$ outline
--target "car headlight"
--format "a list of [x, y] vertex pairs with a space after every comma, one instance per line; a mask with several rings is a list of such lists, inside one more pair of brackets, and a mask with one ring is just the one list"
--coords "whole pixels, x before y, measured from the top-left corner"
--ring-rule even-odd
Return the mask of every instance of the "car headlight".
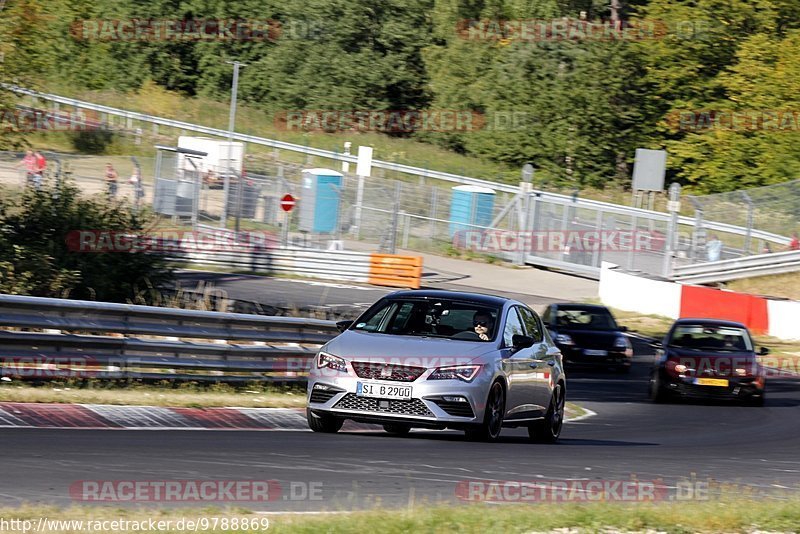
[[676, 372], [680, 374], [685, 374], [688, 369], [686, 365], [680, 364], [676, 364], [674, 367], [675, 372]]
[[748, 370], [745, 368], [736, 368], [735, 370], [735, 374], [738, 376], [747, 376], [748, 374]]
[[343, 372], [347, 371], [346, 363], [344, 359], [322, 351], [320, 351], [317, 356], [317, 368], [328, 368]]
[[557, 343], [564, 345], [574, 345], [574, 342], [570, 336], [566, 334], [557, 334], [554, 341]]
[[439, 367], [428, 377], [428, 380], [439, 380], [456, 379], [468, 382], [472, 381], [480, 369], [481, 365], [464, 365], [460, 366]]

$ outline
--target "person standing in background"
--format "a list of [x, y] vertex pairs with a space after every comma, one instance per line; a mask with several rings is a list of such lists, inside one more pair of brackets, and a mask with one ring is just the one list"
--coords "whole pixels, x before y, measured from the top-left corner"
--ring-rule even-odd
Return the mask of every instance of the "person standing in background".
[[32, 150], [28, 150], [25, 156], [20, 163], [15, 166], [18, 168], [25, 167], [26, 177], [25, 184], [30, 185], [34, 183], [34, 176], [36, 172], [37, 166], [36, 158]]
[[116, 197], [118, 185], [118, 173], [113, 167], [111, 163], [107, 163], [106, 166], [105, 177], [105, 181], [107, 186], [107, 190], [108, 196], [112, 199]]
[[800, 238], [798, 238], [798, 234], [797, 232], [793, 232], [792, 234], [792, 238], [788, 246], [788, 249], [794, 251], [800, 250]]
[[47, 162], [44, 156], [38, 151], [34, 153], [36, 168], [34, 175], [34, 187], [39, 190], [44, 180], [44, 174], [47, 167]]

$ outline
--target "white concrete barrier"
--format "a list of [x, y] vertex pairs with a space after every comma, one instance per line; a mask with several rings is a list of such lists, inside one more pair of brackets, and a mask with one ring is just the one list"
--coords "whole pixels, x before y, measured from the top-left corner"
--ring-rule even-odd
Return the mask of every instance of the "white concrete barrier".
[[617, 265], [602, 261], [599, 289], [600, 300], [604, 305], [627, 311], [639, 312], [648, 315], [658, 315], [676, 319], [680, 316], [681, 300], [681, 285], [669, 282], [658, 281], [629, 274], [616, 270]]
[[792, 340], [796, 340], [800, 339], [800, 302], [793, 301], [767, 300], [769, 322], [768, 335], [781, 339]]

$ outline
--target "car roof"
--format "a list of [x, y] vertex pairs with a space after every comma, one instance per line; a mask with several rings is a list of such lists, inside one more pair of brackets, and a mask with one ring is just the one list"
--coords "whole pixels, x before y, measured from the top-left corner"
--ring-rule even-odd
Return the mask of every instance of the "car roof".
[[589, 304], [575, 303], [564, 302], [560, 303], [556, 303], [549, 305], [557, 308], [566, 308], [575, 310], [592, 311], [610, 311], [606, 306], [600, 305]]
[[672, 327], [687, 324], [695, 324], [713, 326], [717, 326], [736, 327], [746, 329], [745, 325], [741, 323], [732, 321], [708, 318], [682, 318], [675, 321]]
[[469, 292], [438, 290], [405, 290], [393, 292], [384, 298], [442, 299], [461, 300], [467, 300], [482, 304], [489, 306], [502, 306], [507, 303], [518, 304], [523, 304], [510, 298], [493, 295]]

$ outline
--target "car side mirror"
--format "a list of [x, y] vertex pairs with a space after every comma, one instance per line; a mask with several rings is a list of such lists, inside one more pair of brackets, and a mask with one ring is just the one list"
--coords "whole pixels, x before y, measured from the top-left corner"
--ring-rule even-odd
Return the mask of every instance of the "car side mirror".
[[534, 338], [525, 335], [515, 334], [512, 338], [512, 345], [514, 350], [519, 350], [525, 348], [531, 347], [535, 342]]
[[770, 354], [770, 350], [768, 347], [764, 347], [762, 346], [759, 351], [759, 355], [766, 355]]
[[344, 321], [340, 321], [336, 322], [336, 326], [339, 331], [339, 332], [343, 332], [349, 328], [353, 323], [355, 321], [349, 320], [342, 320]]
[[627, 332], [629, 331], [628, 327], [623, 325], [623, 326], [620, 327], [620, 331], [623, 332]]

